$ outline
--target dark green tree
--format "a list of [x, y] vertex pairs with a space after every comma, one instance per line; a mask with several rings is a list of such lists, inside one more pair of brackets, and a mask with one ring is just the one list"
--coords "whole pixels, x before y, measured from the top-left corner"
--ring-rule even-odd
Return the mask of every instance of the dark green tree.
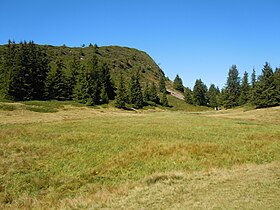
[[119, 82], [116, 92], [116, 96], [115, 105], [117, 108], [125, 108], [125, 106], [127, 99], [127, 94], [126, 89], [124, 83], [123, 74], [121, 71], [120, 75]]
[[142, 108], [144, 104], [142, 90], [139, 79], [139, 71], [137, 74], [132, 76], [131, 78], [130, 93], [130, 101], [133, 106], [138, 109], [138, 108]]
[[107, 64], [106, 63], [102, 63], [100, 69], [100, 77], [101, 83], [105, 88], [106, 94], [107, 92], [108, 99], [113, 100], [115, 97], [115, 90], [114, 85], [111, 78], [110, 70]]
[[268, 62], [266, 62], [263, 69], [262, 68], [262, 73], [259, 77], [257, 83], [256, 81], [255, 87], [253, 91], [253, 104], [254, 104], [259, 108], [274, 106], [278, 104], [279, 103], [277, 99], [278, 98], [276, 90], [276, 86], [275, 79], [273, 71]]
[[193, 90], [193, 95], [195, 104], [201, 106], [206, 106], [208, 101], [207, 100], [206, 93], [207, 95], [207, 86], [203, 83], [201, 79], [197, 79], [199, 80], [196, 80]]
[[184, 99], [186, 103], [190, 104], [194, 104], [194, 103], [193, 93], [190, 88], [186, 87], [188, 88], [185, 88], [184, 93]]
[[229, 69], [227, 81], [225, 89], [224, 101], [223, 101], [225, 108], [231, 108], [239, 105], [240, 89], [241, 89], [240, 84], [239, 72], [238, 71], [236, 65], [231, 65], [233, 66]]
[[184, 88], [182, 80], [179, 76], [178, 74], [177, 74], [174, 80], [173, 85], [174, 89], [175, 89], [181, 92], [184, 92]]
[[149, 84], [150, 83], [146, 82], [143, 90], [143, 98], [144, 102], [148, 103], [146, 102], [150, 101], [150, 89]]
[[166, 77], [162, 76], [161, 75], [159, 85], [159, 89], [161, 93], [166, 92], [166, 89], [165, 78]]
[[275, 92], [274, 96], [275, 94], [275, 105], [280, 105], [280, 68], [276, 68], [275, 72], [274, 73], [274, 82]]
[[103, 104], [107, 104], [109, 102], [109, 98], [104, 84], [103, 84], [101, 89], [100, 98], [100, 102]]
[[46, 97], [49, 99], [63, 100], [67, 100], [70, 99], [71, 95], [71, 91], [65, 71], [65, 66], [62, 60], [63, 59], [58, 58], [55, 63], [55, 65], [49, 72], [47, 76], [46, 83]]
[[240, 105], [244, 105], [245, 104], [249, 101], [250, 97], [250, 86], [248, 80], [248, 73], [245, 71], [242, 81], [241, 87], [240, 100]]
[[254, 88], [255, 87], [256, 79], [256, 75], [255, 68], [253, 68], [253, 71], [251, 75], [251, 87]]
[[159, 103], [160, 101], [157, 90], [158, 89], [154, 82], [153, 81], [151, 87], [149, 91], [150, 91], [149, 96], [150, 94], [150, 101], [154, 102], [155, 103]]
[[207, 99], [209, 104], [208, 105], [213, 108], [215, 107], [219, 107], [219, 103], [218, 99], [220, 92], [218, 87], [217, 87], [213, 84], [211, 84], [207, 93]]
[[1, 64], [2, 68], [0, 70], [0, 96], [2, 96], [2, 98], [10, 98], [8, 93], [9, 91], [9, 87], [11, 79], [12, 74], [15, 69], [16, 45], [14, 41], [9, 40], [7, 45], [5, 47], [3, 54], [3, 58], [1, 62], [2, 66]]
[[169, 106], [168, 100], [166, 92], [165, 92], [161, 93], [161, 95], [160, 102], [162, 106], [167, 107]]
[[80, 75], [82, 70], [82, 66], [81, 62], [78, 58], [77, 56], [74, 56], [70, 64], [70, 68], [69, 71], [70, 69], [69, 83], [72, 94], [71, 98], [73, 98], [75, 93], [74, 92], [76, 91], [74, 91], [78, 81], [79, 75]]

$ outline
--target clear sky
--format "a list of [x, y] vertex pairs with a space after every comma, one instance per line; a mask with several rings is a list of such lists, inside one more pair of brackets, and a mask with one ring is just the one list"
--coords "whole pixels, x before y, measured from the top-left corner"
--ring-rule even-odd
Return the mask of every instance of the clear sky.
[[17, 42], [24, 40], [33, 40], [37, 43], [42, 44], [77, 46], [84, 44], [95, 43], [100, 46], [117, 45], [135, 48], [145, 51], [159, 64], [169, 78], [173, 80], [176, 74], [180, 74], [185, 86], [193, 87], [195, 80], [200, 78], [208, 85], [214, 83], [220, 87], [224, 86], [230, 66], [236, 63], [241, 77], [246, 69], [250, 75], [254, 66], [259, 75], [263, 65], [267, 60], [273, 68], [280, 66], [280, 0], [0, 0], [0, 18], [1, 22], [0, 37], [0, 44], [7, 43], [7, 39], [13, 39]]

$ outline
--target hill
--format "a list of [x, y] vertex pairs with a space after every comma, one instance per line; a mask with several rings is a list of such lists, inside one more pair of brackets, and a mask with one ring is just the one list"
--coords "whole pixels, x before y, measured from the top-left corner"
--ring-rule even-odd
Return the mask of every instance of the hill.
[[[61, 58], [65, 65], [66, 69], [69, 69], [72, 61], [74, 57], [78, 57], [81, 63], [86, 63], [95, 54], [101, 62], [105, 62], [109, 67], [113, 81], [117, 81], [116, 80], [120, 71], [124, 73], [124, 78], [130, 78], [135, 72], [139, 71], [140, 75], [141, 83], [150, 82], [154, 82], [158, 83], [161, 76], [164, 76], [164, 72], [160, 68], [147, 53], [136, 49], [126, 47], [114, 46], [109, 46], [97, 47], [99, 46], [79, 47], [56, 46], [46, 45], [37, 45], [43, 50], [45, 50], [47, 55], [50, 60], [50, 65], [53, 65], [57, 58]], [[0, 51], [1, 63], [3, 63], [4, 52], [7, 45], [0, 45]]]

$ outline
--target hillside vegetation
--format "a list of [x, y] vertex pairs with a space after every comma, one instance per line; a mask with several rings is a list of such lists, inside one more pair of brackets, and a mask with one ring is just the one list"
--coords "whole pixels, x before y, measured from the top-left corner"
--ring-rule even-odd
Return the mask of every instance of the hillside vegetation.
[[[1, 103], [0, 120], [0, 208], [7, 209], [42, 209], [47, 208], [104, 209], [185, 209], [234, 208], [279, 209], [279, 188], [280, 140], [279, 107], [275, 108], [249, 111], [237, 110], [216, 113], [210, 112], [191, 113], [165, 111], [161, 109], [139, 110], [129, 112], [113, 108], [91, 108], [83, 105], [60, 102], [28, 102], [24, 103]], [[43, 110], [36, 110], [40, 106]]]

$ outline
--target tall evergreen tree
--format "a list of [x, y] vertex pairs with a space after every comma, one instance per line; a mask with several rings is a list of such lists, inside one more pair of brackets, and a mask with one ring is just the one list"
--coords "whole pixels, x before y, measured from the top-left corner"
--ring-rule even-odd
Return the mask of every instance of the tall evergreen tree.
[[154, 82], [153, 81], [150, 89], [149, 92], [149, 97], [150, 101], [154, 102], [155, 103], [159, 103], [160, 100], [158, 96], [157, 88]]
[[256, 79], [256, 75], [255, 68], [253, 68], [253, 71], [251, 77], [251, 87], [254, 88], [255, 87]]
[[195, 104], [199, 105], [200, 106], [206, 106], [207, 104], [207, 96], [206, 98], [207, 90], [207, 86], [203, 83], [201, 79], [197, 79], [199, 80], [196, 80], [193, 90], [193, 95]]
[[250, 86], [248, 80], [248, 73], [245, 71], [242, 81], [241, 87], [240, 100], [240, 105], [244, 105], [245, 104], [249, 101], [250, 97]]
[[15, 60], [16, 50], [16, 46], [14, 41], [9, 40], [5, 50], [4, 51], [2, 63], [2, 67], [0, 70], [0, 94], [1, 94], [3, 98], [9, 98], [9, 93], [8, 95], [11, 77], [15, 67]]
[[139, 79], [139, 73], [136, 73], [138, 74], [132, 76], [131, 80], [130, 91], [130, 101], [132, 105], [136, 108], [142, 108], [144, 104], [143, 103], [143, 98], [142, 91]]
[[124, 84], [123, 73], [121, 72], [118, 86], [116, 91], [116, 95], [115, 106], [118, 108], [125, 108], [125, 106], [127, 98], [126, 89]]
[[88, 64], [88, 74], [86, 80], [86, 88], [85, 92], [87, 97], [87, 105], [95, 105], [100, 103], [100, 97], [101, 89], [100, 84], [101, 86], [100, 77], [100, 76], [98, 68], [98, 61], [97, 56], [94, 55]]
[[263, 69], [262, 70], [262, 74], [260, 75], [253, 91], [253, 102], [256, 106], [260, 108], [265, 107], [274, 106], [278, 104], [277, 100], [276, 89], [274, 78], [274, 74], [273, 71], [268, 62], [266, 62]]
[[184, 93], [184, 99], [186, 103], [190, 104], [194, 104], [194, 103], [193, 93], [190, 88], [186, 87], [188, 88], [185, 88]]
[[71, 63], [70, 64], [70, 79], [69, 77], [70, 88], [72, 91], [72, 97], [70, 98], [74, 98], [75, 93], [73, 92], [75, 92], [75, 88], [78, 82], [79, 77], [79, 73], [80, 75], [82, 70], [82, 65], [80, 61], [77, 56], [74, 56], [72, 59]]
[[166, 89], [165, 78], [166, 77], [162, 76], [161, 75], [159, 85], [159, 89], [161, 93], [166, 92]]
[[163, 92], [161, 95], [160, 102], [162, 105], [163, 106], [168, 107], [169, 105], [167, 96], [166, 92]]
[[101, 80], [100, 82], [104, 85], [106, 93], [107, 93], [108, 97], [108, 99], [113, 100], [115, 97], [115, 92], [114, 85], [112, 81], [110, 71], [108, 65], [106, 63], [102, 63], [100, 69], [101, 67], [100, 74], [100, 80]]
[[229, 69], [227, 81], [225, 89], [225, 91], [224, 106], [227, 108], [231, 108], [239, 105], [240, 89], [240, 82], [239, 73], [235, 64]]
[[49, 99], [63, 100], [67, 100], [70, 99], [71, 93], [70, 88], [65, 72], [65, 66], [62, 60], [63, 59], [58, 58], [55, 63], [55, 65], [49, 72], [46, 81], [46, 97]]
[[173, 85], [174, 89], [175, 89], [181, 92], [184, 92], [184, 88], [182, 80], [179, 76], [178, 74], [177, 74], [174, 80]]
[[14, 65], [10, 74], [10, 78], [8, 90], [8, 94], [12, 99], [17, 100], [30, 100], [31, 85], [29, 81], [27, 80], [31, 77], [30, 72], [31, 74], [28, 64], [29, 66], [29, 59], [28, 61], [29, 55], [26, 41], [23, 43], [21, 42], [16, 52]]
[[220, 92], [218, 87], [217, 87], [213, 84], [211, 84], [207, 93], [207, 101], [209, 102], [209, 106], [213, 108], [216, 107], [220, 106], [219, 105], [219, 101], [218, 100], [219, 94]]
[[276, 69], [274, 73], [274, 80], [273, 84], [274, 82], [275, 92], [274, 90], [275, 94], [274, 94], [275, 96], [275, 100], [274, 98], [275, 104], [276, 105], [280, 105], [280, 68], [276, 68]]

